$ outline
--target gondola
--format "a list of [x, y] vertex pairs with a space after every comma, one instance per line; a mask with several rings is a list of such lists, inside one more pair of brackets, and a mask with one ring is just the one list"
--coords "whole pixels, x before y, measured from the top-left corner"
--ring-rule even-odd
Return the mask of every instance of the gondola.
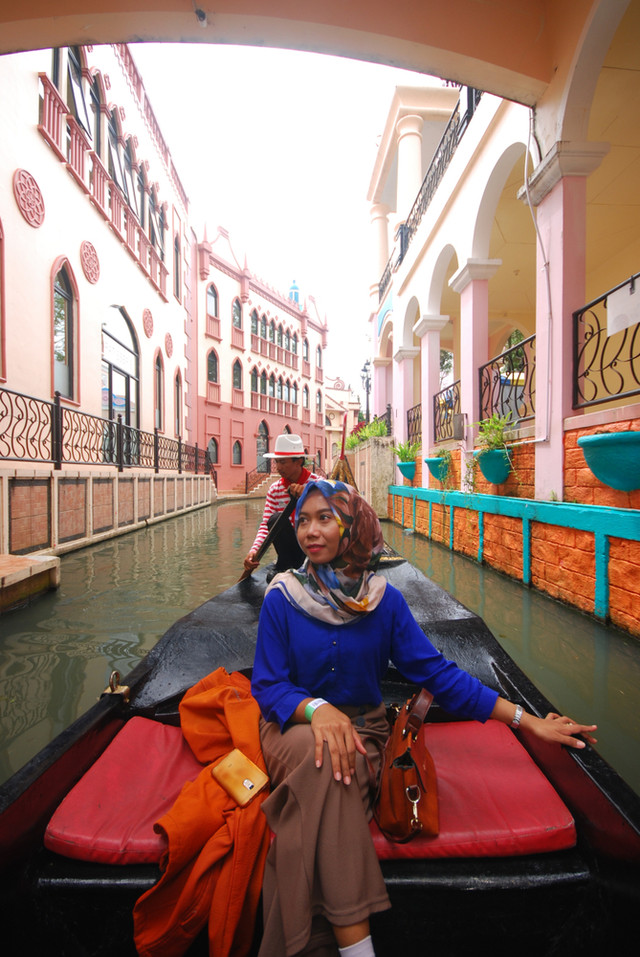
[[[416, 844], [404, 858], [379, 854], [393, 909], [374, 918], [373, 933], [379, 957], [414, 952], [451, 957], [485, 945], [495, 953], [584, 955], [623, 950], [637, 928], [640, 898], [640, 798], [590, 746], [580, 750], [547, 746], [500, 726], [568, 811], [575, 837], [544, 850], [486, 851], [469, 856], [459, 847], [450, 855], [421, 856]], [[267, 580], [261, 569], [176, 622], [121, 684], [115, 681], [99, 701], [0, 788], [0, 889], [3, 905], [3, 947], [10, 954], [86, 955], [133, 954], [131, 911], [135, 899], [158, 879], [157, 863], [117, 865], [72, 859], [45, 849], [43, 836], [48, 822], [63, 798], [105, 751], [120, 730], [136, 717], [171, 726], [179, 724], [178, 703], [186, 690], [217, 667], [250, 675], [259, 612]], [[505, 696], [541, 716], [554, 709], [501, 648], [482, 620], [401, 558], [386, 560], [383, 572], [405, 596], [419, 624], [444, 654]], [[429, 730], [471, 741], [474, 722], [456, 722], [435, 704], [429, 715]], [[404, 701], [413, 690], [391, 667], [382, 686], [386, 703]], [[461, 758], [452, 780], [468, 781], [468, 759]], [[194, 942], [189, 954], [207, 954], [206, 934]], [[455, 762], [455, 747], [446, 744], [448, 760]], [[477, 801], [472, 791], [470, 819]]]

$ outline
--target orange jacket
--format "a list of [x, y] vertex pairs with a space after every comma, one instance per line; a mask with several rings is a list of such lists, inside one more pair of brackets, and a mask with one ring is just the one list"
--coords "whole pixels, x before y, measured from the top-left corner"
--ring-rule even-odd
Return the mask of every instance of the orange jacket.
[[[251, 945], [269, 837], [266, 820], [260, 806], [268, 791], [261, 792], [247, 807], [239, 808], [215, 780], [208, 765], [194, 782], [185, 784], [173, 807], [154, 827], [167, 835], [168, 847], [161, 862], [162, 875], [158, 882], [137, 901], [134, 910], [134, 940], [140, 957], [181, 957], [208, 920], [209, 926], [209, 952], [216, 957], [239, 957], [248, 953]], [[238, 748], [257, 765], [265, 770], [259, 739], [259, 707], [251, 696], [249, 680], [239, 673], [229, 674], [221, 667], [187, 691], [180, 706], [181, 724], [184, 736], [200, 762], [214, 762], [234, 748]]]

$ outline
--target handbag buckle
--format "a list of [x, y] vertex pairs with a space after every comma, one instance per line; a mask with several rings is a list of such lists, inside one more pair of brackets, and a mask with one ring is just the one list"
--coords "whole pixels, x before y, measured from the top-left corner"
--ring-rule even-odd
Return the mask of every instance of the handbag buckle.
[[421, 793], [419, 787], [415, 785], [406, 786], [405, 792], [408, 799], [412, 806], [412, 815], [410, 824], [412, 832], [422, 830], [423, 825], [418, 816], [418, 812], [417, 808], [421, 797]]

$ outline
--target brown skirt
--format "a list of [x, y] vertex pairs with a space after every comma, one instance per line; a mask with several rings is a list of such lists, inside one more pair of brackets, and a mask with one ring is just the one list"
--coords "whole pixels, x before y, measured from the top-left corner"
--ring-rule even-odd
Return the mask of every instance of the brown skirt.
[[[278, 725], [261, 720], [260, 729], [262, 747], [273, 790], [262, 806], [274, 836], [267, 858], [263, 886], [264, 934], [258, 957], [289, 957], [302, 953], [319, 957], [337, 954], [337, 947], [329, 925], [346, 926], [365, 920], [373, 913], [387, 909], [390, 905], [377, 858], [369, 833], [368, 822], [371, 816], [370, 771], [364, 756], [356, 754], [356, 778], [347, 786], [333, 778], [327, 747], [321, 769], [316, 768], [314, 755], [315, 741], [309, 724], [293, 724], [282, 733]], [[365, 743], [370, 760], [377, 773], [380, 749], [389, 734], [384, 705], [352, 720]]]

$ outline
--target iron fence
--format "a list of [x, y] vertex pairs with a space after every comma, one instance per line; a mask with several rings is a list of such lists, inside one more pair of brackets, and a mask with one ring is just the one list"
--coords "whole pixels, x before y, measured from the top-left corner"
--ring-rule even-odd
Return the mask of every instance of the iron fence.
[[407, 410], [407, 435], [409, 443], [422, 442], [422, 414], [421, 403]]
[[[624, 399], [640, 394], [640, 322], [633, 323], [636, 291], [636, 284], [640, 278], [640, 272], [573, 313], [573, 408], [578, 409], [597, 405], [615, 399]], [[620, 328], [612, 326], [613, 312], [621, 309], [629, 317], [620, 323]], [[613, 296], [619, 293], [614, 304], [609, 303]]]
[[440, 442], [454, 438], [454, 416], [460, 413], [460, 380], [457, 380], [433, 396], [434, 436], [434, 442]]
[[501, 416], [511, 413], [511, 424], [514, 426], [535, 417], [536, 336], [533, 335], [495, 357], [479, 368], [480, 418], [485, 419], [495, 413]]
[[130, 467], [197, 473], [211, 472], [211, 468], [207, 451], [185, 443], [180, 439], [170, 439], [160, 434], [157, 429], [152, 434], [124, 424], [120, 415], [115, 421], [88, 414], [62, 405], [58, 392], [52, 402], [0, 388], [0, 458], [14, 461], [52, 463], [56, 470], [65, 465], [111, 465], [121, 470]]

